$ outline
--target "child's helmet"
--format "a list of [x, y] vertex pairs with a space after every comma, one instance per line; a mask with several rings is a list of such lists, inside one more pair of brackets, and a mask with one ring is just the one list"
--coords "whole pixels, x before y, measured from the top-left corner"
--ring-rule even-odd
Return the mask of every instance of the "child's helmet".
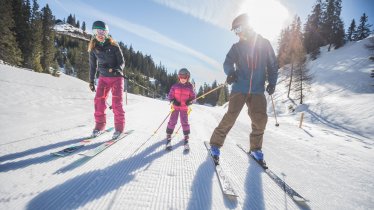
[[185, 68], [183, 68], [179, 70], [178, 75], [178, 76], [182, 75], [186, 75], [186, 76], [190, 77], [190, 72]]

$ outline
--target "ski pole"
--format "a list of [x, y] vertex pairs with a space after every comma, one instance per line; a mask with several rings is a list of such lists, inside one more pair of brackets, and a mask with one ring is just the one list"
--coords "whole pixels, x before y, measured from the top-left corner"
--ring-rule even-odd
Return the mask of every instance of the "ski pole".
[[157, 132], [166, 120], [174, 110], [174, 108], [175, 107], [171, 106], [171, 109], [167, 116], [165, 118], [156, 130], [155, 132], [154, 130], [154, 134], [152, 136], [157, 133]]
[[215, 88], [209, 91], [198, 97], [193, 100], [196, 100], [202, 98], [214, 91], [223, 87], [227, 85], [227, 82], [223, 83], [225, 84], [222, 84]]
[[276, 122], [275, 126], [279, 127], [277, 126], [279, 126], [279, 122], [278, 124], [275, 110], [274, 101], [272, 95], [270, 95], [271, 97], [273, 110]]
[[142, 146], [146, 144], [157, 132], [162, 125], [173, 111], [174, 111], [174, 107], [172, 106], [171, 105], [171, 109], [167, 116], [165, 118], [157, 129], [158, 130], [154, 131], [154, 133], [145, 141], [133, 152], [131, 156], [137, 152], [141, 147], [142, 149]]

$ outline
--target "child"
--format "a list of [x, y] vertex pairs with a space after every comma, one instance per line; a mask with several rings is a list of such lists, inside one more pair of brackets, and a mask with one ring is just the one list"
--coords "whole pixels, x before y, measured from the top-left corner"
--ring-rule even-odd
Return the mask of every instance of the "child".
[[188, 106], [192, 104], [192, 102], [195, 98], [195, 94], [193, 89], [193, 85], [189, 81], [190, 76], [190, 72], [185, 68], [181, 68], [178, 73], [179, 82], [172, 86], [169, 93], [168, 98], [173, 104], [174, 110], [171, 114], [166, 131], [167, 135], [166, 142], [166, 149], [171, 150], [171, 136], [173, 132], [178, 120], [178, 116], [180, 115], [180, 119], [183, 131], [184, 137], [184, 141], [185, 149], [187, 150], [189, 149], [188, 140], [189, 140], [190, 126], [188, 122]]
[[[90, 76], [90, 81], [89, 86], [92, 91], [96, 93], [94, 101], [95, 113], [94, 113], [96, 125], [91, 136], [98, 136], [105, 129], [106, 121], [106, 116], [105, 111], [107, 107], [105, 102], [110, 90], [112, 93], [112, 104], [114, 115], [115, 127], [115, 131], [113, 135], [113, 139], [117, 139], [124, 130], [125, 124], [125, 119], [122, 99], [123, 99], [124, 84], [123, 73], [125, 64], [121, 50], [117, 43], [112, 38], [109, 34], [109, 28], [103, 21], [95, 21], [92, 26], [93, 32], [93, 39], [90, 41], [88, 50], [89, 52]], [[94, 78], [98, 70], [100, 74], [97, 87], [95, 90]]]

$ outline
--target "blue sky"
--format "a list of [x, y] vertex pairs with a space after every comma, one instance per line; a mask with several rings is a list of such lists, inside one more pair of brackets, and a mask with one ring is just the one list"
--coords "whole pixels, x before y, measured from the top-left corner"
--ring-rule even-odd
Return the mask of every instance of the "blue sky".
[[[80, 22], [85, 21], [89, 30], [94, 20], [104, 20], [109, 26], [110, 32], [115, 39], [123, 42], [127, 45], [132, 45], [135, 50], [139, 50], [144, 54], [151, 55], [156, 63], [160, 62], [171, 72], [184, 67], [189, 69], [198, 86], [206, 82], [210, 84], [215, 80], [221, 83], [225, 80], [222, 64], [231, 45], [237, 41], [237, 37], [230, 31], [231, 22], [234, 17], [244, 12], [249, 14], [255, 30], [272, 42], [274, 48], [276, 48], [277, 37], [281, 28], [289, 24], [295, 14], [299, 15], [304, 23], [316, 0], [189, 0], [113, 0], [109, 1], [97, 0], [84, 1], [78, 0], [38, 0], [41, 7], [48, 3], [57, 19], [67, 18], [68, 14], [74, 14]], [[358, 21], [364, 11], [369, 17], [369, 22], [374, 25], [374, 1], [368, 0], [343, 0], [342, 18], [346, 29], [354, 17]]]

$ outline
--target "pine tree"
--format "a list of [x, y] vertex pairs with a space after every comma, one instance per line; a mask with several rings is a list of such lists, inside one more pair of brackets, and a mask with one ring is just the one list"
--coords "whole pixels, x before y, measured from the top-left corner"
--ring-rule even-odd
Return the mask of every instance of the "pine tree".
[[46, 5], [42, 10], [42, 27], [43, 31], [42, 46], [42, 57], [41, 62], [43, 69], [44, 73], [49, 73], [49, 68], [51, 65], [52, 61], [54, 57], [54, 37], [55, 37], [53, 29], [54, 23], [54, 18], [48, 4], [46, 4]]
[[310, 85], [312, 78], [312, 77], [309, 72], [309, 70], [306, 66], [306, 63], [305, 61], [306, 60], [302, 61], [300, 65], [299, 64], [295, 70], [294, 75], [293, 89], [294, 91], [294, 99], [299, 100], [299, 104], [303, 104], [304, 102], [307, 91], [310, 89]]
[[85, 33], [86, 29], [86, 24], [84, 20], [82, 23], [82, 26], [81, 28]]
[[290, 77], [289, 84], [289, 88], [287, 96], [290, 97], [291, 88], [293, 80], [294, 73], [294, 69], [300, 68], [300, 66], [304, 64], [305, 60], [306, 54], [303, 44], [302, 38], [300, 17], [296, 16], [295, 16], [293, 21], [291, 25], [291, 33], [290, 48], [288, 52], [289, 52], [290, 60], [291, 67], [289, 77]]
[[226, 99], [225, 90], [224, 88], [221, 88], [219, 92], [219, 97], [217, 103], [220, 107], [221, 106], [226, 102], [225, 99]]
[[311, 54], [311, 57], [314, 61], [317, 57], [320, 53], [319, 49], [323, 42], [321, 33], [322, 21], [322, 13], [321, 4], [320, 0], [319, 0], [314, 7], [311, 15], [309, 15], [306, 23], [304, 27], [304, 46], [306, 50], [306, 52]]
[[75, 23], [74, 22], [72, 14], [70, 14], [67, 18], [66, 24], [67, 23], [71, 25], [74, 26]]
[[[201, 86], [200, 86], [197, 96], [198, 97], [202, 96], [204, 93], [203, 87]], [[202, 97], [198, 99], [197, 98], [197, 102], [200, 104], [204, 104], [205, 103], [205, 99], [206, 98]]]
[[344, 45], [344, 26], [343, 22], [340, 17], [342, 7], [341, 6], [341, 0], [327, 0], [327, 4], [326, 9], [323, 13], [323, 17], [322, 32], [324, 38], [325, 36], [324, 44], [329, 44], [328, 51], [330, 51], [332, 45], [335, 45], [335, 48], [340, 47], [343, 43]]
[[371, 31], [370, 30], [371, 25], [367, 23], [368, 21], [368, 17], [364, 12], [363, 14], [360, 18], [360, 22], [357, 28], [357, 40], [361, 40], [369, 36]]
[[345, 33], [344, 24], [341, 18], [340, 18], [342, 7], [342, 0], [335, 0], [334, 5], [335, 10], [334, 13], [333, 35], [332, 43], [335, 47], [335, 49], [336, 49], [344, 45], [345, 41]]
[[356, 29], [355, 19], [352, 19], [352, 21], [349, 28], [348, 27], [347, 36], [347, 40], [350, 41], [354, 41], [354, 36]]
[[289, 48], [290, 42], [290, 36], [291, 32], [289, 27], [286, 28], [281, 31], [281, 35], [278, 42], [278, 54], [277, 52], [278, 58], [277, 57], [279, 65], [281, 67], [283, 67], [285, 65], [290, 63], [290, 57], [289, 52], [290, 46]]
[[30, 27], [29, 23], [30, 15], [30, 4], [28, 0], [25, 4], [22, 0], [14, 0], [12, 1], [12, 5], [13, 13], [12, 11], [14, 22], [15, 24], [13, 29], [11, 30], [15, 32], [17, 42], [20, 49], [22, 53], [23, 65], [27, 67], [31, 67], [27, 64], [29, 64], [31, 55], [30, 50], [30, 38], [29, 40], [30, 34]]
[[1, 36], [0, 43], [0, 60], [2, 60], [10, 64], [15, 65], [21, 65], [22, 61], [22, 55], [21, 51], [18, 47], [18, 42], [17, 44], [15, 33], [10, 29], [14, 28], [15, 24], [13, 19], [12, 8], [12, 0], [1, 0], [0, 3], [0, 38]]
[[32, 30], [31, 37], [31, 68], [38, 72], [42, 72], [41, 59], [41, 55], [42, 27], [42, 19], [41, 14], [39, 10], [39, 6], [37, 2], [37, 0], [33, 0], [33, 6], [31, 16], [31, 26]]

